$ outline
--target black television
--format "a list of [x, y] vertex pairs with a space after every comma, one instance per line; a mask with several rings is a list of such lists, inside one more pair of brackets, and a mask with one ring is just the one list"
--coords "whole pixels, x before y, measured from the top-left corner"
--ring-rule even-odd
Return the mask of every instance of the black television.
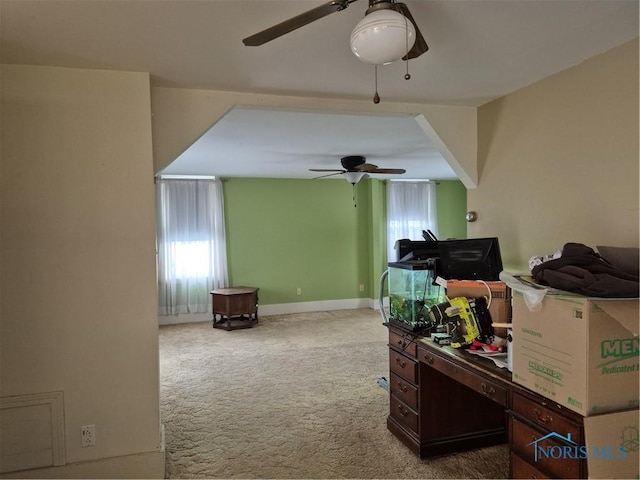
[[438, 240], [438, 248], [440, 260], [440, 268], [438, 274], [445, 279], [497, 281], [503, 268], [498, 239], [497, 237], [483, 238]]

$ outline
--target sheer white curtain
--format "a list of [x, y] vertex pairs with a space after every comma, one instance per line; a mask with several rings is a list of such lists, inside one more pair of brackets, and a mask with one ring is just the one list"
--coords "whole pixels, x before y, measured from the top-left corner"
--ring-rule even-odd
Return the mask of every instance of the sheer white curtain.
[[422, 230], [430, 230], [438, 237], [437, 223], [436, 186], [434, 182], [387, 181], [387, 244], [388, 248], [387, 257], [388, 261], [396, 261], [395, 242], [400, 239], [423, 240]]
[[182, 313], [205, 313], [211, 310], [210, 290], [228, 285], [225, 230], [224, 224], [222, 182], [218, 179], [195, 180], [177, 179], [157, 179], [158, 269], [159, 313], [163, 315], [174, 315]]

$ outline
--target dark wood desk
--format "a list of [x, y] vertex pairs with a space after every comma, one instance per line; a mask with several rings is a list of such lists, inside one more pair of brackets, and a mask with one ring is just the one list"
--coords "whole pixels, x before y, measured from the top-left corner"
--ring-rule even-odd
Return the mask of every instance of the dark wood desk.
[[[420, 338], [388, 324], [389, 329], [390, 391], [390, 411], [387, 421], [387, 428], [412, 451], [423, 458], [504, 443], [509, 444], [509, 457], [503, 460], [509, 463], [510, 478], [587, 478], [587, 462], [583, 459], [566, 459], [535, 463], [532, 442], [554, 431], [571, 433], [571, 438], [582, 446], [585, 440], [582, 416], [559, 405], [512, 382], [510, 371], [498, 367], [489, 360], [477, 357], [463, 350], [438, 345], [426, 338]], [[563, 446], [562, 441], [555, 441], [559, 446]]]
[[213, 324], [213, 328], [223, 328], [227, 330], [232, 330], [242, 328], [249, 328], [258, 322], [258, 288], [241, 286], [239, 287], [233, 287], [216, 289], [210, 292], [212, 296]]

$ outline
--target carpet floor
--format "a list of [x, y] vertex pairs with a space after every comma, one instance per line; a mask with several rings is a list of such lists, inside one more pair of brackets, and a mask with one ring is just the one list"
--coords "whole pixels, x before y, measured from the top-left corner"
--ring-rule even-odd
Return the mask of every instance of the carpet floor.
[[212, 328], [210, 322], [160, 326], [161, 420], [165, 427], [166, 461], [166, 478], [261, 478], [268, 479], [367, 478], [506, 478], [508, 474], [508, 453], [506, 444], [437, 458], [420, 460], [386, 429], [389, 401], [388, 393], [375, 382], [381, 376], [389, 377], [388, 365], [387, 330], [382, 324], [379, 313], [373, 310], [357, 310], [308, 313], [261, 317], [258, 325], [251, 329], [228, 331]]

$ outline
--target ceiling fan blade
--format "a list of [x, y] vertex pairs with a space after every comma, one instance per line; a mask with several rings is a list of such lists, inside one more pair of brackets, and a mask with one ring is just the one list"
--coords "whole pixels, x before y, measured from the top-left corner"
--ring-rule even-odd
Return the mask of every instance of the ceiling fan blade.
[[335, 12], [343, 10], [348, 7], [348, 5], [357, 0], [334, 0], [310, 10], [273, 26], [242, 40], [245, 46], [259, 46], [328, 15]]
[[359, 171], [367, 172], [376, 170], [378, 168], [377, 165], [367, 163], [363, 163], [363, 164], [356, 166], [355, 169]]
[[346, 170], [338, 169], [309, 169], [309, 171], [316, 172], [329, 172], [344, 173], [345, 171]]
[[406, 169], [381, 168], [377, 168], [373, 170], [368, 170], [367, 173], [380, 174], [402, 174], [406, 173]]
[[332, 176], [338, 175], [344, 173], [343, 171], [334, 171], [336, 172], [325, 175], [322, 175], [317, 177], [313, 177], [313, 179], [319, 179]]
[[414, 45], [405, 57], [403, 57], [403, 60], [412, 59], [417, 57], [428, 51], [429, 48], [424, 38], [421, 33], [417, 24], [413, 18], [406, 4], [402, 3], [396, 3], [397, 8], [401, 11], [402, 14], [410, 20], [413, 24], [415, 28], [416, 34], [416, 39]]

